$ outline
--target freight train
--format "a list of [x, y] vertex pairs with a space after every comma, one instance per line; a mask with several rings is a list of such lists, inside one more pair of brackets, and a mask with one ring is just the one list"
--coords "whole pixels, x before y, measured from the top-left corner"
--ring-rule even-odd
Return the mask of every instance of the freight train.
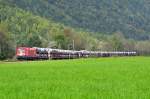
[[33, 48], [27, 47], [19, 47], [17, 48], [16, 49], [16, 56], [18, 60], [40, 60], [44, 59], [42, 60], [55, 59], [75, 59], [80, 58], [97, 57], [103, 57], [120, 56], [136, 56], [137, 54], [137, 52], [133, 51], [116, 51], [112, 52], [102, 51], [94, 51], [80, 50], [82, 51], [67, 50], [57, 49], [45, 48], [31, 47]]

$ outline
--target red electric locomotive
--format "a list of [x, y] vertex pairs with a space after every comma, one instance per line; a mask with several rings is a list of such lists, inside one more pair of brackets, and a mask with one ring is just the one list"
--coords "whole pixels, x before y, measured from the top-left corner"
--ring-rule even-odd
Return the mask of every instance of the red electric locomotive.
[[22, 47], [18, 47], [16, 50], [16, 56], [18, 60], [24, 59], [27, 60], [37, 59], [36, 48]]
[[16, 50], [16, 56], [18, 60], [30, 60], [43, 59], [49, 59], [48, 54], [48, 52], [47, 51], [42, 49], [42, 50], [38, 48], [34, 48], [24, 47], [18, 47]]

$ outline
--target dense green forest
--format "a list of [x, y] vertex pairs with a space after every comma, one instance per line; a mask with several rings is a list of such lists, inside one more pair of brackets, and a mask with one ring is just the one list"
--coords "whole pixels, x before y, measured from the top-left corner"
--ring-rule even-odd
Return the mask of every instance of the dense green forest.
[[139, 40], [145, 40], [149, 39], [150, 31], [150, 23], [149, 25], [150, 17], [150, 4], [149, 0], [3, 0], [1, 1], [6, 1], [4, 2], [12, 5], [12, 6], [16, 6], [27, 11], [29, 11], [37, 15], [48, 18], [49, 19], [51, 18], [56, 21], [65, 24], [65, 25], [79, 28], [83, 28], [88, 31], [95, 32], [99, 32], [107, 34], [112, 34], [116, 32], [122, 32], [125, 36], [127, 38], [131, 38]]
[[150, 53], [149, 48], [150, 50], [149, 32], [150, 26], [148, 22], [150, 18], [149, 11], [148, 3], [149, 4], [147, 0], [140, 0], [142, 1], [134, 0], [123, 1], [117, 0], [91, 0], [78, 0], [74, 1], [68, 0], [11, 0], [0, 0], [0, 59], [4, 59], [13, 57], [17, 46], [46, 47], [66, 49], [73, 49], [72, 43], [74, 40], [75, 46], [75, 50], [91, 50], [114, 51], [125, 51], [134, 50], [146, 55]]

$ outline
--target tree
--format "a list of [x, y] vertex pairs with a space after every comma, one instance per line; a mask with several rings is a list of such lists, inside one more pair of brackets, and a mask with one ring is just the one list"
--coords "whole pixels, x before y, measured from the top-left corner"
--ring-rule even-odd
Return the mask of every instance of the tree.
[[38, 35], [34, 35], [32, 36], [28, 39], [27, 46], [30, 47], [42, 47], [42, 42], [39, 37]]
[[68, 45], [64, 35], [59, 35], [55, 37], [55, 41], [57, 42], [57, 48], [64, 49], [68, 49], [67, 46]]
[[150, 55], [150, 41], [140, 41], [136, 43], [135, 48], [137, 52], [141, 55]]
[[123, 35], [120, 33], [115, 33], [115, 34], [108, 38], [108, 41], [111, 45], [113, 49], [113, 51], [120, 51], [124, 50], [123, 43], [124, 38], [125, 39]]
[[123, 46], [125, 51], [134, 51], [135, 49], [136, 41], [132, 40], [128, 40], [126, 39], [124, 40], [123, 41]]
[[15, 53], [12, 43], [11, 45], [11, 41], [9, 37], [6, 33], [7, 32], [4, 32], [0, 31], [0, 60], [3, 60], [7, 58], [11, 58], [14, 54], [14, 51]]

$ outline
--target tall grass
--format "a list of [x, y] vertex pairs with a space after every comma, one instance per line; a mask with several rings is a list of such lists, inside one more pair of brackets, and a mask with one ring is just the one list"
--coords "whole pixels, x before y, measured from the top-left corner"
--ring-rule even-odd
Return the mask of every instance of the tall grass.
[[0, 99], [150, 99], [150, 57], [122, 57], [120, 58], [110, 58], [88, 59], [66, 60], [39, 61], [27, 62], [16, 62], [8, 63], [0, 62]]

